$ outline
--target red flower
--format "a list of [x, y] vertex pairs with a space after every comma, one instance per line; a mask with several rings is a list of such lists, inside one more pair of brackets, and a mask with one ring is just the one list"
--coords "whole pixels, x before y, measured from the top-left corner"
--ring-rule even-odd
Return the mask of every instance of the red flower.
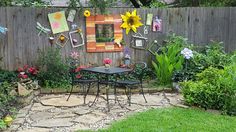
[[28, 75], [24, 74], [25, 75], [22, 75], [23, 80], [24, 79], [28, 78]]
[[32, 75], [37, 75], [38, 71], [36, 69], [33, 73], [32, 71]]
[[24, 71], [23, 68], [19, 67], [17, 71], [19, 72], [23, 72]]
[[75, 70], [75, 72], [80, 72], [81, 70], [80, 66], [79, 68], [78, 66]]
[[80, 79], [80, 78], [83, 76], [79, 74], [75, 76], [77, 77], [76, 78]]
[[30, 67], [29, 69], [28, 67], [28, 72], [33, 75], [37, 75], [38, 72], [36, 68], [34, 67]]
[[27, 70], [29, 66], [28, 65], [24, 65], [23, 69], [26, 70]]
[[24, 74], [18, 74], [18, 78], [23, 78], [24, 79], [28, 78], [28, 75]]
[[112, 62], [113, 61], [109, 58], [105, 58], [103, 61], [104, 64], [111, 64]]
[[82, 66], [77, 67], [75, 70], [75, 72], [80, 72], [82, 70], [80, 69], [88, 68], [88, 66], [80, 65]]

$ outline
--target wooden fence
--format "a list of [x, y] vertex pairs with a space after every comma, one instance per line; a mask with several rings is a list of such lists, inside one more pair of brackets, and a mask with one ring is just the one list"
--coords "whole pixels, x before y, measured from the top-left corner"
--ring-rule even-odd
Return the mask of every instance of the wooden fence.
[[[150, 42], [156, 39], [161, 42], [169, 32], [172, 32], [184, 36], [189, 39], [190, 42], [200, 45], [205, 45], [211, 40], [223, 41], [226, 51], [231, 51], [236, 49], [236, 8], [230, 8], [181, 8], [159, 9], [138, 9], [137, 12], [142, 17], [142, 22], [145, 23], [147, 13], [152, 13], [154, 16], [157, 15], [162, 19], [162, 32], [155, 32], [149, 31], [148, 37]], [[68, 10], [65, 8], [37, 8], [7, 7], [0, 7], [0, 26], [5, 26], [9, 30], [6, 35], [0, 34], [0, 57], [4, 57], [1, 63], [2, 68], [10, 70], [14, 70], [19, 66], [26, 64], [33, 65], [37, 59], [39, 49], [40, 50], [44, 50], [51, 46], [48, 40], [48, 36], [44, 34], [40, 36], [37, 35], [38, 33], [36, 29], [36, 21], [50, 28], [47, 16], [50, 13], [63, 10]], [[80, 53], [80, 63], [85, 64], [91, 63], [101, 65], [103, 58], [108, 57], [113, 59], [114, 65], [118, 65], [121, 60], [121, 52], [105, 53], [87, 53], [85, 46], [74, 49], [69, 43], [61, 50], [63, 57], [67, 57], [72, 50], [78, 50]], [[136, 61], [147, 61], [151, 55], [147, 50], [132, 49], [131, 47], [132, 53], [131, 58]], [[77, 12], [75, 21], [82, 29], [85, 36], [85, 20], [83, 16], [79, 16]], [[111, 14], [122, 14], [127, 11], [131, 11], [134, 9], [126, 8], [117, 8], [113, 9], [108, 9]], [[131, 34], [127, 35], [126, 36], [124, 31], [124, 39], [130, 46]], [[143, 27], [139, 28], [139, 32], [143, 34]], [[54, 44], [52, 47], [57, 47]]]

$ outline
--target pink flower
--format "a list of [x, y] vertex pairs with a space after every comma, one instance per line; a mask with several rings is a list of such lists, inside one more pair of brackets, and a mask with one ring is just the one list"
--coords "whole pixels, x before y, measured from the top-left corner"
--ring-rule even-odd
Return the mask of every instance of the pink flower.
[[113, 61], [109, 58], [105, 58], [103, 61], [104, 64], [111, 64], [112, 62]]
[[71, 51], [70, 57], [73, 59], [78, 59], [79, 57], [79, 53], [75, 51], [73, 51], [72, 53]]

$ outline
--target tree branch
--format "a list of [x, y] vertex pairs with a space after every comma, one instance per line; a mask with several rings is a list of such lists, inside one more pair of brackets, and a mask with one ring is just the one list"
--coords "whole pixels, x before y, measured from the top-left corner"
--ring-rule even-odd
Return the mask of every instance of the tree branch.
[[140, 7], [139, 3], [135, 0], [130, 0], [130, 1], [133, 5], [135, 8], [140, 8]]

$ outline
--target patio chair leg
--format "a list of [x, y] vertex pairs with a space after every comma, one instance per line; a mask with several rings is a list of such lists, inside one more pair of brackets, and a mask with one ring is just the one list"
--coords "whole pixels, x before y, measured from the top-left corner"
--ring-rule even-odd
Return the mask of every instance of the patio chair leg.
[[115, 99], [115, 104], [117, 102], [117, 98], [116, 87], [114, 87], [114, 91]]
[[141, 92], [145, 101], [146, 104], [147, 102], [147, 101], [145, 97], [142, 85], [141, 83]]
[[73, 83], [71, 89], [69, 96], [68, 95], [67, 101], [68, 101], [72, 93], [73, 89]]
[[109, 94], [109, 88], [106, 88], [106, 95], [107, 101], [108, 113], [110, 111], [109, 104], [109, 97], [108, 92]]
[[97, 101], [95, 100], [98, 100], [100, 90], [100, 86], [98, 81], [97, 88], [97, 93], [95, 98], [93, 102], [89, 107], [91, 107], [93, 105], [95, 105], [93, 104]]
[[89, 82], [88, 87], [86, 91], [86, 93], [84, 93], [84, 104], [86, 104], [86, 96], [87, 96], [91, 86], [91, 82], [90, 84]]
[[129, 105], [130, 107], [131, 105], [131, 88], [130, 87], [128, 88], [129, 94], [129, 99], [128, 97]]

